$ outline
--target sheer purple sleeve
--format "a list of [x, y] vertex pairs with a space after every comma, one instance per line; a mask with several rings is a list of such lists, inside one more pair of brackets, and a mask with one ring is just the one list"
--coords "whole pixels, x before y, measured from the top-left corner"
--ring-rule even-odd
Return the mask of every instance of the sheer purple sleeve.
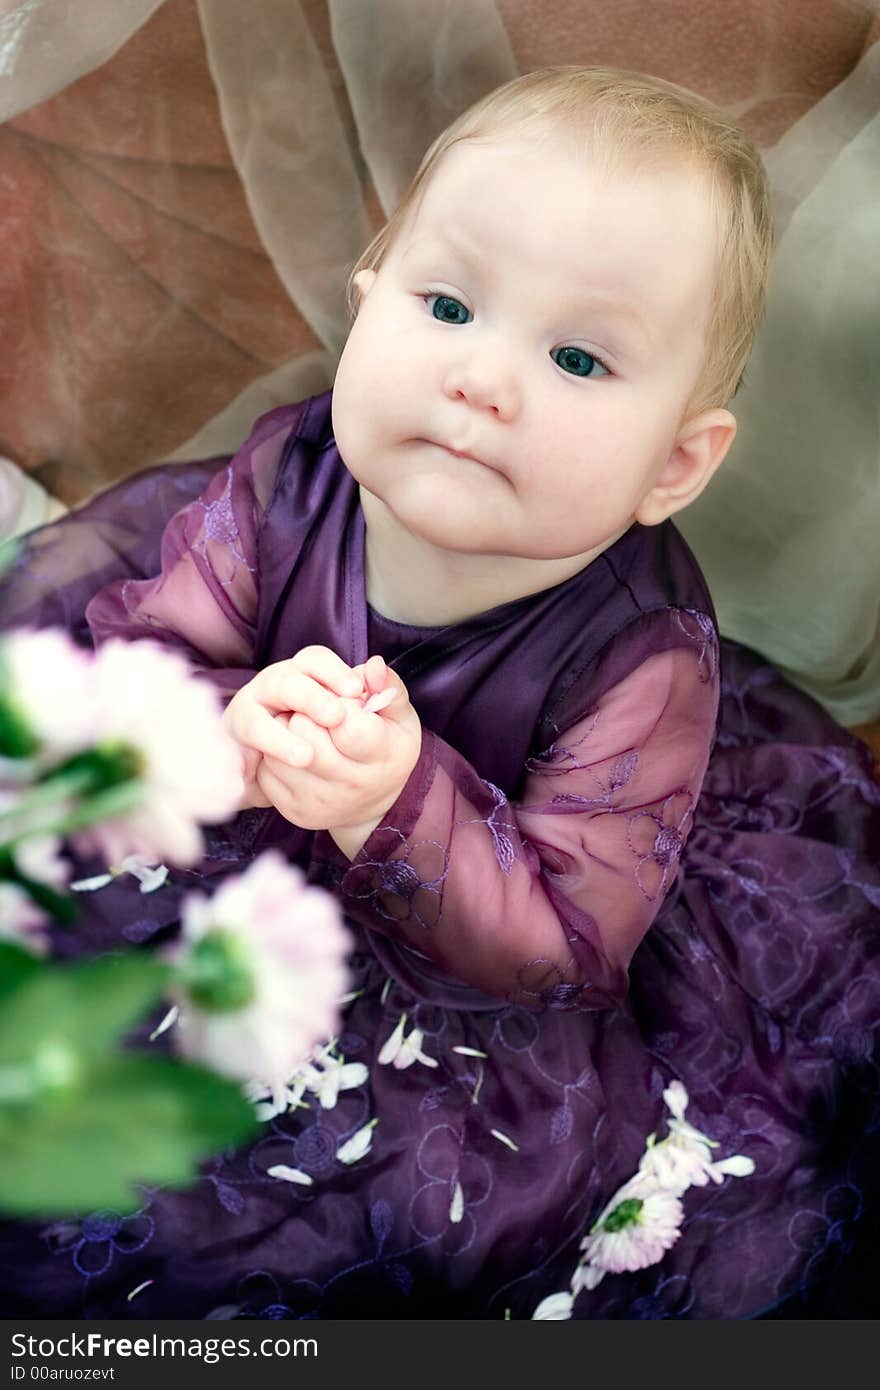
[[[526, 766], [521, 796], [514, 805], [448, 744], [425, 732], [420, 760], [402, 795], [337, 882], [347, 913], [358, 922], [401, 941], [482, 991], [528, 1007], [597, 1009], [615, 1006], [626, 995], [628, 963], [674, 881], [712, 746], [718, 702], [717, 662], [691, 644], [652, 654], [600, 697], [590, 709]], [[332, 859], [324, 836], [318, 852]]]
[[211, 680], [222, 696], [231, 696], [254, 675], [254, 639], [258, 605], [257, 538], [260, 521], [268, 501], [291, 426], [289, 409], [264, 416], [243, 448], [217, 472], [203, 493], [173, 516], [162, 535], [160, 573], [151, 579], [120, 579], [102, 589], [89, 603], [85, 615], [96, 644], [113, 636], [129, 640], [147, 637], [180, 651], [200, 674]]

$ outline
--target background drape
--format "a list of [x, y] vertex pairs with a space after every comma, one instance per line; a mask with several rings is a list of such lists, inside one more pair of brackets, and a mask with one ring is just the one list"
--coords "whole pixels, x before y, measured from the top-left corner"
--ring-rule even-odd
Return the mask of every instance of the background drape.
[[762, 148], [770, 174], [779, 242], [766, 320], [734, 408], [740, 431], [725, 465], [704, 496], [677, 520], [707, 573], [723, 632], [759, 650], [847, 725], [880, 718], [880, 349], [878, 345], [880, 205], [880, 0], [653, 0], [556, 0], [350, 0], [0, 0], [0, 323], [0, 450], [69, 504], [152, 462], [234, 450], [263, 409], [328, 387], [347, 327], [343, 288], [352, 262], [399, 197], [428, 142], [473, 99], [516, 73], [558, 62], [603, 63], [649, 71], [698, 90], [738, 116]]

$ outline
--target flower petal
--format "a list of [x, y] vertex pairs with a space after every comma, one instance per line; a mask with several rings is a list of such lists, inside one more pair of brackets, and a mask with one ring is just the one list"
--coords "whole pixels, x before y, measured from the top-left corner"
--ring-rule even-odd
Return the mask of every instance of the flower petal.
[[344, 1164], [350, 1164], [356, 1162], [368, 1153], [372, 1144], [373, 1131], [378, 1122], [375, 1118], [358, 1131], [337, 1150], [336, 1158]]
[[461, 1222], [464, 1210], [464, 1201], [462, 1188], [460, 1182], [456, 1182], [449, 1210], [449, 1218], [450, 1222], [457, 1224]]
[[538, 1306], [532, 1316], [532, 1320], [568, 1320], [572, 1317], [573, 1295], [568, 1292], [559, 1292], [547, 1296]]
[[756, 1166], [754, 1160], [744, 1155], [735, 1155], [711, 1165], [720, 1174], [742, 1177], [753, 1174]]
[[266, 1170], [269, 1176], [281, 1180], [302, 1185], [313, 1185], [313, 1178], [301, 1170], [282, 1164], [271, 1166]]
[[682, 1120], [689, 1101], [688, 1094], [683, 1084], [676, 1078], [663, 1092], [663, 1100], [676, 1119]]
[[405, 1011], [401, 1016], [395, 1028], [379, 1052], [377, 1060], [379, 1065], [384, 1065], [394, 1062], [403, 1042], [404, 1031], [406, 1020]]

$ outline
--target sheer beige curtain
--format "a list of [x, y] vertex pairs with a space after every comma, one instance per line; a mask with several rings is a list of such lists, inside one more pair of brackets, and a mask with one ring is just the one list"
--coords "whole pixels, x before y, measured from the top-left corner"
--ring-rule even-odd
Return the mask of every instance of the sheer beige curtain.
[[848, 725], [880, 718], [880, 512], [878, 300], [880, 92], [880, 0], [708, 0], [697, 8], [686, 0], [561, 0], [549, 9], [536, 0], [64, 0], [0, 1], [0, 159], [5, 204], [0, 244], [4, 329], [0, 358], [0, 449], [69, 502], [158, 458], [191, 456], [233, 449], [261, 410], [329, 386], [346, 327], [343, 291], [349, 267], [401, 192], [429, 140], [474, 98], [520, 71], [557, 62], [609, 63], [650, 71], [698, 90], [737, 114], [763, 148], [773, 186], [779, 242], [767, 320], [734, 408], [740, 432], [723, 471], [680, 523], [708, 574], [724, 631], [762, 651]]

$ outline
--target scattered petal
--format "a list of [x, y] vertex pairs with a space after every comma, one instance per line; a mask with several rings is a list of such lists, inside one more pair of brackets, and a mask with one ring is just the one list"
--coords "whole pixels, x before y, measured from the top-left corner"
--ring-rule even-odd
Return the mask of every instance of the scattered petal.
[[149, 1036], [149, 1042], [153, 1041], [172, 1026], [176, 1022], [180, 1012], [179, 1006], [175, 1005], [170, 1008], [161, 1021]]
[[456, 1182], [455, 1185], [449, 1211], [449, 1218], [450, 1222], [457, 1224], [461, 1222], [464, 1210], [464, 1204], [463, 1191], [460, 1182]]
[[676, 1119], [682, 1120], [689, 1101], [688, 1094], [683, 1084], [676, 1078], [663, 1092], [663, 1100]]
[[127, 1296], [127, 1301], [130, 1302], [141, 1292], [155, 1282], [153, 1279], [147, 1279], [133, 1289]]
[[358, 1131], [337, 1150], [336, 1156], [339, 1161], [347, 1165], [356, 1162], [369, 1152], [372, 1144], [373, 1131], [378, 1122], [376, 1117]]
[[338, 1001], [339, 1008], [343, 1007], [352, 1002], [363, 994], [365, 990], [354, 991], [344, 994]]
[[154, 892], [166, 882], [169, 871], [167, 866], [163, 864], [152, 866], [146, 865], [137, 855], [132, 855], [125, 858], [119, 868], [119, 872], [128, 872], [137, 878], [140, 884], [140, 892], [144, 894]]
[[110, 873], [105, 873], [93, 877], [79, 880], [69, 883], [70, 890], [74, 892], [89, 892], [96, 891], [105, 886], [113, 881], [113, 875]]
[[515, 1152], [519, 1152], [519, 1145], [504, 1133], [493, 1128], [490, 1132], [493, 1136]]
[[302, 1170], [282, 1164], [271, 1166], [266, 1170], [269, 1176], [281, 1180], [302, 1185], [313, 1185], [313, 1178]]
[[464, 1046], [456, 1046], [452, 1047], [452, 1051], [460, 1055], [486, 1059], [488, 1055], [486, 1052], [476, 1049]]
[[393, 1066], [398, 1069], [403, 1069], [417, 1062], [432, 1068], [438, 1067], [438, 1062], [423, 1052], [421, 1046], [423, 1038], [423, 1031], [415, 1027], [403, 1042], [393, 1060]]
[[568, 1292], [558, 1292], [548, 1296], [539, 1304], [532, 1316], [532, 1320], [568, 1320], [572, 1317], [573, 1295]]
[[753, 1175], [756, 1166], [754, 1160], [744, 1155], [735, 1155], [712, 1164], [713, 1176], [717, 1174], [721, 1175], [715, 1180], [720, 1181], [722, 1176], [727, 1175], [738, 1177]]
[[402, 1013], [398, 1022], [392, 1033], [384, 1044], [378, 1055], [377, 1062], [381, 1065], [386, 1065], [394, 1062], [402, 1045], [407, 1015]]

